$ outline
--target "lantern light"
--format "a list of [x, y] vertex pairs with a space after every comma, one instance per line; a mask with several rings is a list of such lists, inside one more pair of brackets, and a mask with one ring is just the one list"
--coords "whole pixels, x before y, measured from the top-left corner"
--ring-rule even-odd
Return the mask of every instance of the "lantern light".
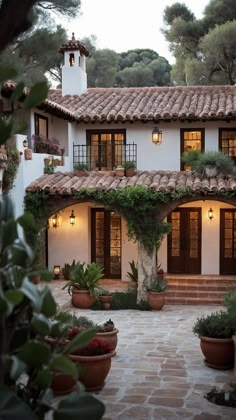
[[74, 210], [72, 210], [69, 218], [70, 220], [70, 224], [73, 226], [75, 223], [75, 219]]
[[57, 228], [59, 225], [59, 223], [57, 214], [56, 214], [52, 216], [52, 227]]
[[60, 265], [55, 265], [53, 269], [54, 279], [59, 279], [60, 277]]
[[159, 145], [162, 143], [162, 132], [159, 128], [155, 127], [152, 132], [152, 141], [154, 144]]
[[213, 210], [211, 207], [208, 211], [208, 217], [211, 221], [212, 220], [214, 216], [213, 214]]

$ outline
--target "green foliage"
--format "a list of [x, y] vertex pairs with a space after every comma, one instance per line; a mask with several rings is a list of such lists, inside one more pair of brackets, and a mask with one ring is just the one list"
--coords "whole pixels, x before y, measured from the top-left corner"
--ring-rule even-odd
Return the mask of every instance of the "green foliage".
[[136, 163], [132, 161], [125, 161], [122, 165], [123, 168], [126, 169], [136, 169]]
[[189, 151], [183, 155], [182, 159], [185, 163], [190, 165], [192, 170], [196, 171], [200, 175], [206, 175], [205, 171], [205, 167], [208, 165], [216, 167], [218, 172], [224, 175], [227, 175], [232, 173], [234, 169], [234, 163], [233, 159], [223, 153], [219, 151], [209, 151], [203, 152], [193, 151]]
[[219, 311], [205, 316], [199, 317], [194, 325], [193, 329], [193, 333], [199, 337], [203, 336], [211, 338], [231, 338], [235, 331], [236, 322], [234, 317], [228, 312], [223, 311]]
[[[59, 331], [62, 338], [65, 331], [63, 324], [58, 321], [52, 322], [50, 318], [56, 315], [57, 307], [50, 290], [46, 287], [42, 290], [38, 290], [36, 286], [30, 281], [33, 265], [34, 255], [27, 243], [18, 235], [18, 225], [24, 228], [29, 226], [33, 219], [25, 214], [21, 218], [14, 220], [13, 210], [11, 202], [7, 196], [0, 202], [0, 276], [1, 280], [0, 287], [1, 291], [0, 298], [0, 324], [1, 332], [0, 355], [0, 364], [2, 383], [0, 388], [1, 396], [0, 411], [5, 413], [6, 418], [17, 418], [21, 412], [22, 418], [43, 419], [46, 412], [52, 409], [59, 417], [60, 413], [60, 408], [55, 409], [52, 405], [53, 394], [50, 394], [50, 387], [55, 369], [78, 379], [78, 371], [76, 365], [62, 353], [86, 346], [95, 334], [95, 330], [90, 330], [74, 338], [62, 351], [56, 348], [52, 351], [45, 340], [46, 336], [55, 334], [55, 330]], [[105, 407], [101, 410], [101, 403], [92, 397], [91, 402], [92, 406], [87, 408], [83, 418], [86, 418], [86, 412], [89, 416], [95, 409], [102, 416]], [[76, 404], [71, 409], [71, 416], [79, 416], [81, 409], [80, 405]], [[79, 395], [78, 390], [76, 394], [83, 404], [83, 394]]]
[[132, 281], [138, 282], [138, 263], [135, 263], [135, 262], [133, 259], [130, 263], [129, 261], [130, 271], [131, 272], [127, 272], [127, 277]]
[[192, 85], [227, 84], [235, 84], [235, 46], [233, 42], [235, 35], [236, 6], [234, 0], [211, 0], [204, 10], [202, 18], [197, 20], [194, 15], [185, 5], [178, 3], [166, 7], [164, 11], [164, 18], [165, 28], [163, 31], [167, 40], [170, 44], [170, 49], [176, 58], [176, 62], [172, 69], [172, 80], [178, 85]]
[[16, 176], [19, 166], [19, 153], [15, 146], [8, 144], [6, 145], [7, 157], [7, 166], [5, 170], [4, 169], [3, 179], [3, 183], [2, 187], [4, 192], [9, 192], [12, 188], [14, 184], [14, 180]]
[[70, 276], [71, 272], [75, 267], [75, 258], [72, 262], [72, 264], [66, 263], [65, 264], [63, 269], [62, 267], [62, 273], [64, 277], [65, 280], [66, 278], [66, 280], [70, 279]]
[[55, 163], [54, 165], [52, 160], [49, 164], [45, 164], [44, 169], [44, 174], [54, 174], [56, 166]]
[[225, 295], [224, 300], [224, 302], [227, 308], [228, 312], [232, 313], [236, 318], [236, 290], [233, 290], [231, 291]]
[[[112, 293], [112, 300], [110, 308], [112, 310], [134, 309], [141, 310], [145, 310], [143, 311], [149, 310], [149, 308], [147, 302], [143, 301], [139, 303], [137, 303], [137, 290], [132, 288], [131, 288], [126, 291], [122, 292], [118, 292], [118, 291]], [[98, 300], [92, 307], [91, 309], [96, 310], [104, 310], [101, 304]]]
[[74, 165], [74, 170], [85, 171], [89, 170], [88, 169], [88, 165], [84, 163], [82, 163], [78, 164], [80, 163]]
[[95, 323], [87, 317], [85, 316], [81, 316], [77, 317], [74, 313], [73, 315], [69, 313], [64, 311], [59, 311], [53, 318], [54, 321], [59, 321], [66, 326], [67, 330], [70, 328], [77, 327], [83, 329], [95, 328]]
[[70, 277], [70, 281], [65, 284], [62, 289], [67, 289], [70, 295], [73, 288], [84, 290], [88, 290], [90, 294], [94, 296], [98, 296], [100, 287], [99, 285], [99, 281], [103, 276], [103, 268], [93, 262], [93, 263], [89, 264], [85, 267], [85, 263], [78, 262], [75, 267], [71, 272]]
[[168, 285], [167, 284], [166, 280], [164, 278], [157, 275], [156, 278], [153, 279], [148, 287], [146, 287], [146, 290], [149, 292], [155, 292], [159, 293], [164, 292], [167, 288]]

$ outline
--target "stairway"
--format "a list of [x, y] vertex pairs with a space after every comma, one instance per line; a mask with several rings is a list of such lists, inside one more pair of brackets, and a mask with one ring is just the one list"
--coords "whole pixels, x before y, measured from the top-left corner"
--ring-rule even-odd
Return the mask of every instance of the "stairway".
[[166, 300], [166, 304], [175, 305], [222, 305], [224, 302], [224, 296], [230, 291], [236, 288], [236, 276], [199, 275], [186, 275], [170, 274], [166, 273], [165, 278], [167, 280], [168, 286]]

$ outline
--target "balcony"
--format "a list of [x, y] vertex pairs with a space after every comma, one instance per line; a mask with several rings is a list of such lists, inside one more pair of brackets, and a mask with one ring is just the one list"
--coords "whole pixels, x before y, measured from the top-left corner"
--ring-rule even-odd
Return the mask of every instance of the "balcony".
[[127, 161], [133, 161], [137, 166], [137, 144], [132, 143], [130, 144], [123, 144], [119, 143], [105, 142], [107, 143], [96, 144], [91, 146], [83, 145], [73, 145], [73, 164], [87, 164], [89, 171], [95, 170], [99, 171], [104, 170], [112, 170], [118, 166], [123, 164]]

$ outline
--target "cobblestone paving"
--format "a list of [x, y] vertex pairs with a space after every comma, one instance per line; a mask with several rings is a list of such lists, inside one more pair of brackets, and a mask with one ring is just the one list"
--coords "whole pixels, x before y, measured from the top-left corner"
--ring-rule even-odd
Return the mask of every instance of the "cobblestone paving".
[[215, 420], [223, 419], [228, 420], [236, 419], [236, 408], [218, 406], [207, 401], [204, 396], [213, 386], [222, 387], [236, 379], [233, 375], [233, 370], [223, 371], [211, 369], [205, 366], [199, 344], [199, 339], [193, 335], [192, 328], [197, 317], [223, 308], [219, 306], [165, 306], [162, 311], [147, 312], [131, 310], [109, 311], [97, 311], [76, 309], [71, 306], [69, 297], [66, 291], [62, 291], [60, 282], [49, 284], [59, 306], [79, 316], [84, 315], [99, 323], [111, 318], [119, 330], [118, 339], [117, 354], [112, 360], [112, 366], [103, 389], [95, 395], [106, 405], [104, 420], [149, 420], [174, 419]]

